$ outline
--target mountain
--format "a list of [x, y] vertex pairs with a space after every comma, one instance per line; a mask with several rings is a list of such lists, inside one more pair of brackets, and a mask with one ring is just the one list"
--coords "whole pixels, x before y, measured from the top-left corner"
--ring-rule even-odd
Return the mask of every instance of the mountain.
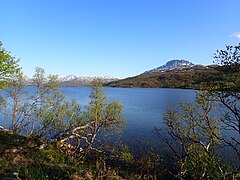
[[65, 76], [59, 76], [59, 81], [61, 86], [86, 86], [91, 84], [91, 82], [97, 78], [102, 80], [104, 84], [115, 81], [119, 80], [118, 78], [108, 77], [109, 76], [101, 77], [80, 77], [73, 75], [69, 75]]
[[71, 81], [76, 79], [79, 78], [75, 75], [71, 75], [73, 74], [69, 75], [64, 75], [58, 76], [58, 80], [61, 82], [67, 81]]
[[222, 75], [220, 72], [221, 67], [214, 65], [205, 66], [203, 65], [195, 65], [189, 61], [183, 60], [171, 60], [164, 65], [148, 71], [136, 76], [127, 78], [112, 82], [106, 84], [106, 86], [117, 87], [132, 87], [155, 88], [182, 88], [197, 89], [201, 89], [206, 86], [215, 84], [221, 81]]
[[166, 64], [151, 70], [146, 71], [142, 74], [145, 74], [155, 72], [159, 72], [159, 71], [163, 72], [175, 69], [179, 69], [190, 68], [194, 66], [195, 65], [187, 60], [171, 60], [166, 63]]
[[[73, 74], [69, 75], [62, 75], [58, 76], [58, 79], [60, 86], [86, 86], [90, 85], [92, 81], [96, 79], [96, 78], [101, 79], [104, 84], [115, 81], [119, 80], [118, 78], [108, 77], [109, 76], [101, 77], [87, 77], [72, 75]], [[32, 78], [25, 76], [25, 80], [27, 85], [31, 85], [33, 81]], [[49, 80], [46, 80], [46, 84], [48, 81]]]

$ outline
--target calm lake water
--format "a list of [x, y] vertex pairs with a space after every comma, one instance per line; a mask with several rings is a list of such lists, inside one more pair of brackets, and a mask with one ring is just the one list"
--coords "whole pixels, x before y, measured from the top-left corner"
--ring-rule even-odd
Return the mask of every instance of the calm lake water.
[[[196, 95], [198, 91], [193, 90], [179, 89], [157, 88], [116, 88], [104, 87], [103, 89], [108, 100], [116, 100], [120, 102], [123, 106], [123, 110], [122, 114], [126, 122], [126, 126], [123, 132], [121, 137], [124, 144], [128, 145], [131, 150], [135, 151], [135, 153], [140, 154], [144, 153], [150, 150], [157, 151], [165, 152], [169, 153], [169, 149], [167, 145], [161, 141], [161, 140], [156, 134], [154, 130], [155, 127], [162, 127], [163, 114], [166, 113], [168, 108], [173, 107], [179, 107], [179, 103], [194, 103]], [[76, 100], [80, 105], [84, 106], [88, 104], [89, 100], [89, 96], [91, 91], [91, 87], [62, 87], [61, 90], [66, 97], [70, 99], [72, 98]], [[222, 154], [227, 155], [226, 158], [228, 160], [234, 160], [233, 153], [230, 153], [230, 149], [222, 149]], [[26, 87], [27, 91], [31, 94], [37, 91], [34, 87]], [[0, 126], [3, 122], [2, 114], [0, 114]], [[240, 162], [238, 162], [232, 162], [236, 164]]]
[[[104, 90], [106, 96], [108, 100], [118, 100], [123, 106], [123, 110], [122, 114], [127, 123], [125, 128], [123, 132], [123, 142], [131, 147], [136, 151], [143, 152], [150, 149], [157, 150], [158, 148], [162, 148], [162, 144], [160, 140], [154, 132], [154, 127], [158, 127], [161, 126], [162, 122], [163, 113], [165, 113], [169, 107], [175, 107], [179, 105], [179, 103], [193, 103], [196, 95], [197, 91], [191, 90], [176, 89], [160, 88], [115, 88], [105, 87]], [[91, 87], [64, 87], [60, 89], [66, 97], [75, 99], [82, 105], [86, 105], [89, 101], [89, 96], [91, 91]]]
[[[193, 103], [196, 95], [197, 91], [191, 90], [178, 89], [158, 88], [116, 88], [104, 87], [103, 89], [108, 100], [116, 100], [120, 102], [123, 106], [123, 110], [122, 114], [126, 122], [126, 126], [122, 134], [122, 141], [126, 144], [131, 148], [136, 151], [143, 152], [150, 149], [156, 150], [160, 148], [162, 149], [162, 144], [159, 137], [156, 136], [154, 129], [156, 127], [160, 127], [162, 124], [163, 113], [165, 113], [169, 107], [177, 107], [181, 103]], [[83, 106], [87, 105], [89, 101], [89, 96], [91, 91], [91, 87], [62, 87], [61, 90], [64, 95], [68, 98], [77, 100], [77, 102]], [[35, 87], [26, 87], [26, 90], [31, 94], [37, 91]], [[0, 115], [0, 123], [2, 120], [2, 115]]]

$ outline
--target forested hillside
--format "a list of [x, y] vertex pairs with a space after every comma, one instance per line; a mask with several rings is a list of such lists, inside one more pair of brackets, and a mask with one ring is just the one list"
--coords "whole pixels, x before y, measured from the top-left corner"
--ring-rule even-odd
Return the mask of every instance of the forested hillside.
[[218, 66], [205, 66], [197, 65], [191, 68], [177, 69], [175, 69], [171, 70], [162, 72], [162, 71], [147, 73], [132, 77], [113, 82], [106, 84], [107, 86], [116, 87], [132, 87], [153, 88], [183, 88], [198, 89], [202, 89], [203, 86], [210, 84], [215, 84], [221, 82], [222, 78], [220, 71], [221, 71], [222, 67]]

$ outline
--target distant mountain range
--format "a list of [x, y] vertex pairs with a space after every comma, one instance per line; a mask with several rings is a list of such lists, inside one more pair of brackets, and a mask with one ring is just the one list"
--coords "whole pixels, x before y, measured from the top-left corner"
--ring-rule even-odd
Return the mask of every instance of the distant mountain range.
[[[111, 82], [113, 82], [119, 80], [118, 78], [108, 77], [109, 76], [101, 77], [88, 77], [84, 76], [68, 75], [60, 75], [62, 76], [58, 76], [58, 79], [60, 86], [87, 86], [91, 84], [91, 82], [97, 78], [102, 80], [104, 84]], [[25, 78], [28, 85], [31, 85], [33, 79], [26, 76]]]
[[181, 88], [200, 89], [208, 84], [213, 84], [221, 81], [221, 75], [219, 72], [220, 66], [216, 65], [211, 65], [207, 66], [201, 65], [197, 65], [187, 60], [169, 60], [166, 64], [148, 71], [136, 76], [127, 78], [105, 84], [108, 86], [115, 87], [128, 87], [161, 88]]
[[109, 76], [101, 77], [80, 77], [73, 75], [69, 75], [65, 76], [59, 76], [59, 81], [61, 86], [86, 86], [90, 85], [92, 81], [96, 79], [96, 78], [101, 79], [104, 84], [111, 82], [113, 82], [119, 80], [118, 78], [108, 77]]

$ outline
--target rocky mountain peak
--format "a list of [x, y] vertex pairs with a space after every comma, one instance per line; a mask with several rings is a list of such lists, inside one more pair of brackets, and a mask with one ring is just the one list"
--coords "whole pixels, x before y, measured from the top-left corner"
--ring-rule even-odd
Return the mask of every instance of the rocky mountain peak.
[[159, 71], [164, 72], [169, 70], [178, 69], [182, 69], [192, 67], [195, 65], [193, 63], [187, 60], [181, 60], [175, 59], [177, 60], [171, 60], [166, 63], [166, 64], [151, 70], [146, 71], [142, 74], [152, 73], [153, 72], [157, 72]]

